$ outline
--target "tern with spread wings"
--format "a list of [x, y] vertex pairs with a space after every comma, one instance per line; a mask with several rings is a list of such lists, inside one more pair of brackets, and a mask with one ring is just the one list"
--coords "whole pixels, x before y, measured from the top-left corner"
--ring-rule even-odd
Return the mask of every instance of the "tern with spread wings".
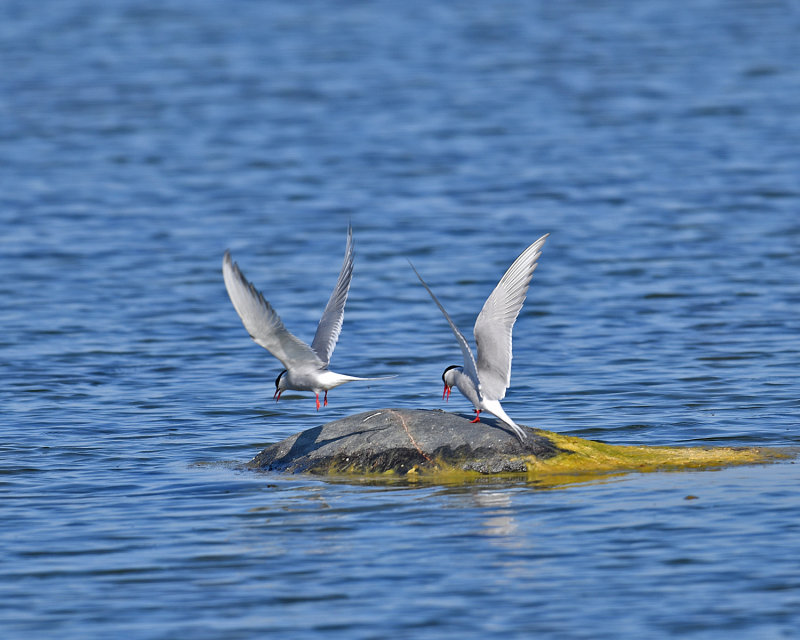
[[481, 411], [487, 411], [512, 428], [521, 441], [526, 432], [507, 415], [500, 404], [510, 383], [512, 352], [512, 330], [526, 297], [530, 282], [548, 233], [525, 249], [509, 268], [485, 303], [476, 320], [473, 331], [477, 347], [477, 362], [467, 341], [454, 323], [438, 299], [413, 266], [411, 265], [420, 281], [444, 315], [459, 343], [464, 359], [464, 366], [452, 365], [445, 369], [442, 376], [444, 384], [443, 399], [448, 399], [453, 385], [475, 406], [476, 417], [472, 422], [479, 422]]
[[330, 360], [342, 328], [344, 310], [352, 278], [354, 254], [353, 249], [352, 228], [348, 226], [347, 241], [344, 260], [336, 285], [326, 306], [311, 345], [306, 344], [288, 331], [275, 310], [251, 282], [247, 280], [227, 250], [223, 259], [223, 275], [226, 288], [235, 309], [252, 339], [279, 360], [285, 368], [276, 378], [274, 398], [277, 402], [285, 390], [314, 391], [316, 398], [316, 409], [320, 408], [319, 393], [324, 391], [324, 406], [327, 406], [327, 391], [344, 383], [354, 381], [384, 379], [357, 377], [336, 373], [328, 369]]

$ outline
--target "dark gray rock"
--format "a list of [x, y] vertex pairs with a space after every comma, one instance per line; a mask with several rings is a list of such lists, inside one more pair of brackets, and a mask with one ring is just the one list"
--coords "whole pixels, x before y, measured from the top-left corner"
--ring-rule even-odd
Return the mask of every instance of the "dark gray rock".
[[403, 474], [412, 471], [436, 470], [443, 465], [465, 471], [484, 473], [526, 472], [526, 465], [519, 457], [530, 456], [545, 459], [564, 451], [554, 445], [549, 439], [532, 429], [526, 428], [528, 435], [523, 445], [508, 427], [493, 419], [472, 423], [468, 419], [438, 410], [383, 409], [358, 414], [303, 431], [264, 449], [247, 465], [252, 468], [297, 472], [330, 473], [382, 473], [391, 471]]

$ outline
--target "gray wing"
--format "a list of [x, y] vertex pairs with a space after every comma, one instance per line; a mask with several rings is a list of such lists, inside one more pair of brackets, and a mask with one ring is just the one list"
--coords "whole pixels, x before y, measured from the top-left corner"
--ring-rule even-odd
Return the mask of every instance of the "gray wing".
[[332, 293], [321, 318], [314, 338], [311, 347], [323, 363], [328, 364], [337, 342], [342, 328], [344, 310], [352, 278], [354, 254], [353, 248], [352, 227], [348, 225], [347, 241], [344, 259], [336, 285]]
[[545, 234], [531, 245], [519, 256], [509, 268], [485, 303], [473, 326], [478, 352], [477, 369], [481, 394], [491, 400], [502, 400], [510, 383], [512, 352], [512, 329], [525, 300], [529, 285], [544, 243], [549, 234]]
[[413, 265], [409, 263], [422, 284], [428, 292], [448, 322], [458, 342], [462, 352], [464, 361], [464, 372], [468, 375], [475, 385], [477, 390], [479, 383], [478, 376], [474, 357], [466, 339], [454, 323], [438, 299], [427, 284], [422, 278]]
[[309, 346], [297, 338], [286, 329], [277, 313], [258, 290], [244, 276], [236, 263], [232, 262], [230, 253], [226, 250], [223, 261], [223, 275], [226, 288], [232, 302], [247, 331], [255, 342], [266, 349], [282, 363], [286, 369], [302, 366], [325, 367], [317, 355]]

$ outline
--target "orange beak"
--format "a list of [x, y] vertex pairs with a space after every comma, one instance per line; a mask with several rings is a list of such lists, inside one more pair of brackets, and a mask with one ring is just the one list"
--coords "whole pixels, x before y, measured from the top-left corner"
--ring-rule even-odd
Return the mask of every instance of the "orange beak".
[[449, 401], [449, 397], [451, 392], [451, 387], [450, 387], [446, 384], [445, 384], [443, 392], [442, 399], [446, 401], [446, 402]]

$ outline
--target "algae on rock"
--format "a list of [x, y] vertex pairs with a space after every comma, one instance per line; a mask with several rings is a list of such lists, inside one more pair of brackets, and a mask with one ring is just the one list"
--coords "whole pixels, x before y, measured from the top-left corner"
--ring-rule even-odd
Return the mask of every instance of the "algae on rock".
[[466, 479], [491, 474], [523, 474], [531, 479], [559, 476], [580, 477], [619, 472], [714, 468], [731, 465], [764, 463], [786, 456], [773, 450], [760, 448], [702, 447], [660, 447], [612, 445], [528, 428], [526, 441], [522, 444], [501, 421], [473, 423], [463, 417], [437, 410], [382, 409], [358, 414], [303, 431], [264, 449], [247, 465], [253, 468], [335, 475], [373, 476], [382, 474], [397, 477]]

